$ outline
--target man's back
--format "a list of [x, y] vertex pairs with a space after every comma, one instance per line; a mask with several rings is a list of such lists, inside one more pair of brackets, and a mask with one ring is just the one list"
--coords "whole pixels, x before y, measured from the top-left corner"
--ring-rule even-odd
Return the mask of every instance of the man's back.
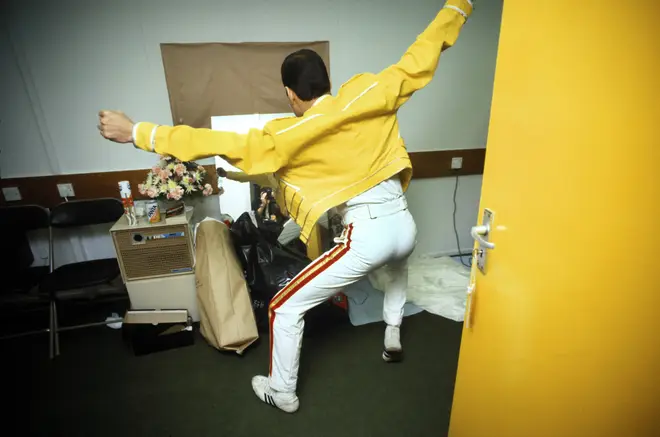
[[[392, 153], [398, 150], [400, 157], [408, 157], [400, 137], [396, 113], [388, 101], [384, 89], [387, 84], [380, 83], [377, 76], [372, 74], [360, 74], [343, 84], [336, 96], [324, 96], [300, 118], [296, 117], [272, 120], [264, 128], [272, 135], [276, 151], [290, 158], [277, 175], [282, 176], [288, 174], [295, 178], [297, 174], [316, 175], [323, 170], [323, 175], [331, 178], [340, 174], [345, 174], [349, 163], [351, 167], [357, 167], [355, 182], [369, 175], [371, 167], [380, 167], [387, 164]], [[315, 155], [320, 153], [320, 158]]]
[[409, 183], [412, 173], [409, 157], [399, 133], [396, 113], [388, 102], [384, 88], [388, 85], [378, 81], [377, 75], [363, 74], [353, 78], [342, 86], [336, 96], [327, 96], [300, 118], [290, 118], [273, 120], [266, 125], [265, 131], [272, 136], [276, 153], [291, 157], [276, 174], [280, 180], [279, 201], [305, 230], [305, 223], [313, 221], [329, 208], [343, 203], [399, 173], [404, 191]]

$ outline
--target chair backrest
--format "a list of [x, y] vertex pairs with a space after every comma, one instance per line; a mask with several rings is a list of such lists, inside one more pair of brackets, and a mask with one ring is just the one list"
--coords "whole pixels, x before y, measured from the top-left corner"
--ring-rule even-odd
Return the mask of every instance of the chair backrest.
[[51, 218], [50, 222], [52, 227], [59, 228], [75, 227], [113, 222], [118, 220], [124, 212], [123, 206], [120, 200], [112, 198], [100, 198], [102, 199], [82, 200], [64, 202], [51, 209]]
[[0, 207], [0, 229], [4, 232], [21, 232], [23, 233], [39, 229], [48, 228], [49, 224], [49, 212], [47, 209], [37, 205], [23, 205], [19, 206]]
[[0, 268], [0, 274], [5, 278], [31, 266], [34, 261], [34, 256], [31, 249], [27, 234], [28, 232], [49, 227], [49, 212], [47, 209], [37, 205], [22, 205], [18, 206], [0, 207], [0, 230], [3, 234], [2, 245], [5, 260]]

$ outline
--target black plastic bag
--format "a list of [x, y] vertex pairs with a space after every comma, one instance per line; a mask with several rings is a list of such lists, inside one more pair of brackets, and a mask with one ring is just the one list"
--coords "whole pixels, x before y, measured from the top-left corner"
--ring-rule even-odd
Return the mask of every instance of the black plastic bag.
[[251, 289], [254, 284], [257, 273], [258, 264], [252, 262], [253, 248], [262, 239], [257, 228], [253, 222], [250, 214], [246, 212], [241, 215], [238, 219], [233, 222], [230, 229], [235, 251], [245, 275], [247, 284]]
[[[244, 268], [245, 277], [250, 291], [258, 329], [263, 332], [268, 331], [268, 307], [270, 300], [294, 278], [300, 272], [311, 263], [309, 259], [300, 254], [288, 250], [265, 236], [254, 223], [249, 213], [244, 213], [233, 224], [231, 230], [237, 254]], [[337, 322], [349, 320], [345, 310], [333, 304], [329, 300], [311, 310], [305, 316], [306, 325], [305, 334], [311, 333], [320, 328], [333, 325]]]
[[258, 230], [263, 238], [268, 242], [274, 245], [277, 245], [278, 239], [283, 229], [283, 225], [276, 221], [268, 220], [264, 220], [261, 216], [254, 214], [257, 221]]

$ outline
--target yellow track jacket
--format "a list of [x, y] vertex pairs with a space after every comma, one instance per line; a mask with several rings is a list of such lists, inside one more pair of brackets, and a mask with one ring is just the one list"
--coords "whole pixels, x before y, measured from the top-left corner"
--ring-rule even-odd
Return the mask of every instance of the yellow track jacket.
[[448, 0], [434, 20], [409, 48], [399, 62], [377, 74], [367, 73], [355, 76], [342, 85], [336, 96], [328, 96], [306, 112], [303, 117], [289, 117], [270, 121], [261, 129], [252, 129], [246, 134], [192, 128], [187, 126], [161, 126], [143, 122], [136, 125], [134, 142], [137, 147], [187, 161], [218, 155], [249, 175], [274, 173], [278, 180], [277, 202], [302, 229], [301, 238], [306, 244], [314, 225], [320, 216], [329, 209], [344, 203], [381, 182], [398, 174], [406, 191], [412, 176], [412, 166], [405, 146], [399, 134], [397, 111], [414, 93], [427, 85], [432, 79], [442, 52], [453, 45], [472, 10], [472, 4], [466, 0]]

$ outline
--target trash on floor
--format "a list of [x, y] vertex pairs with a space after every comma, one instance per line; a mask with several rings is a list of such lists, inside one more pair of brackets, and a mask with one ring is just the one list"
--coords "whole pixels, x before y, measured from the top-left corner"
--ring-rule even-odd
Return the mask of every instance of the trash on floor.
[[108, 322], [106, 326], [112, 329], [121, 329], [122, 327], [122, 323], [123, 319], [120, 317], [118, 313], [112, 312], [111, 316], [107, 317], [105, 321]]

